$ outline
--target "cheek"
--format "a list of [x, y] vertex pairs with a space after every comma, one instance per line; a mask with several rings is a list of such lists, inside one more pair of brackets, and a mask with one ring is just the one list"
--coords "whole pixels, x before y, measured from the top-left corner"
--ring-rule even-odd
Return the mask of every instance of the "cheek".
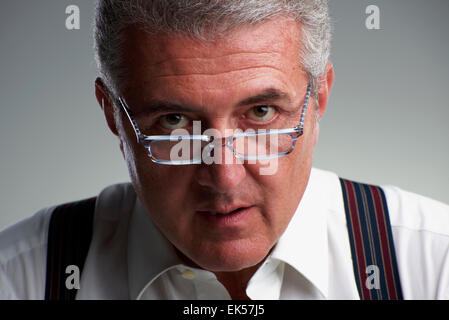
[[137, 165], [138, 163], [137, 158], [134, 147], [129, 144], [126, 140], [121, 140], [121, 147], [123, 155], [128, 171], [131, 180], [134, 186], [139, 185], [138, 180], [139, 182], [137, 170], [138, 166]]
[[184, 166], [169, 166], [153, 163], [147, 155], [146, 158], [137, 157], [137, 164], [130, 164], [134, 167], [135, 177], [133, 180], [133, 185], [140, 200], [148, 212], [156, 226], [171, 240], [177, 239], [179, 235], [186, 235], [192, 215], [192, 199], [189, 186], [190, 182], [190, 170]]
[[277, 169], [275, 174], [269, 175], [259, 175], [260, 167], [249, 168], [249, 171], [252, 171], [252, 176], [259, 187], [263, 201], [263, 208], [264, 222], [267, 228], [266, 230], [270, 239], [275, 240], [283, 233], [295, 211], [301, 197], [304, 191], [307, 180], [305, 172], [303, 172], [300, 159], [294, 154], [290, 154], [289, 156], [278, 158]]
[[272, 176], [260, 176], [261, 182], [265, 186], [264, 191], [265, 199], [268, 199], [269, 212], [270, 210], [279, 230], [283, 230], [287, 225], [295, 211], [306, 189], [312, 165], [312, 158], [314, 138], [314, 134], [305, 135], [303, 140], [297, 142], [294, 150], [290, 155], [278, 159], [278, 169], [276, 174]]
[[167, 166], [153, 163], [148, 156], [143, 162], [139, 161], [136, 167], [136, 183], [140, 189], [140, 193], [147, 203], [147, 208], [151, 209], [156, 208], [160, 211], [165, 210], [170, 211], [170, 209], [175, 210], [185, 205], [187, 206], [187, 195], [189, 188], [190, 179], [189, 168], [181, 168], [181, 166]]
[[[135, 190], [144, 204], [149, 209], [153, 209], [159, 211], [164, 208], [168, 208], [173, 206], [177, 203], [182, 202], [185, 192], [189, 189], [188, 186], [190, 168], [183, 166], [170, 166], [154, 163], [148, 155], [146, 149], [133, 141], [129, 141], [124, 140], [123, 147], [123, 152], [130, 177]], [[175, 199], [180, 199], [180, 201], [172, 201]]]

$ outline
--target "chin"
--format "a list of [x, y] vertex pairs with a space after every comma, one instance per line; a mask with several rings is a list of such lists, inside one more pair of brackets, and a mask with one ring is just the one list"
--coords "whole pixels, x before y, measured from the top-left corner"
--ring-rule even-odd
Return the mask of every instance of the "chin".
[[222, 243], [214, 248], [207, 249], [207, 254], [204, 252], [196, 252], [192, 260], [203, 269], [215, 272], [234, 272], [255, 266], [256, 265], [263, 261], [268, 254], [271, 248], [270, 246], [265, 246], [255, 240], [249, 242], [252, 243], [241, 243], [246, 241], [239, 240], [241, 241], [231, 241], [226, 243]]

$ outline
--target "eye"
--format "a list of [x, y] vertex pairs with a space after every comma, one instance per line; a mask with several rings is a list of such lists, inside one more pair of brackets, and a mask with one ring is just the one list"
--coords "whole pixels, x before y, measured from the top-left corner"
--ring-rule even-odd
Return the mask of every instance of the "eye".
[[181, 128], [185, 126], [189, 123], [189, 121], [187, 117], [181, 114], [169, 114], [162, 116], [158, 121], [160, 125], [166, 129], [172, 130]]
[[256, 121], [266, 121], [270, 120], [273, 116], [276, 110], [275, 107], [267, 105], [260, 105], [254, 107], [249, 110], [248, 115], [249, 118]]

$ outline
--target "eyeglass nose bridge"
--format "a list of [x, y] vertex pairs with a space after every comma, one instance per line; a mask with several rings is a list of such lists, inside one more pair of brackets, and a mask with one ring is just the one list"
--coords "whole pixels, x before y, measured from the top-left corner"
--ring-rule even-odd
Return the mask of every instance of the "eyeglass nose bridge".
[[211, 137], [210, 136], [211, 140], [208, 144], [209, 145], [211, 145], [211, 147], [220, 146], [227, 146], [232, 148], [233, 144], [233, 142], [235, 139], [235, 137], [233, 136], [228, 136], [230, 137], [215, 138]]
[[232, 155], [235, 159], [237, 157], [237, 153], [234, 148], [234, 140], [237, 138], [233, 136], [229, 136], [229, 137], [218, 138], [214, 137], [209, 137], [213, 140], [206, 145], [205, 145], [203, 150], [209, 148], [208, 152], [208, 156], [212, 158], [212, 153], [215, 149], [215, 148], [219, 146], [222, 147], [227, 147], [231, 150], [232, 154]]
[[209, 137], [212, 139], [208, 144], [203, 147], [206, 148], [210, 148], [209, 152], [209, 156], [211, 156], [211, 152], [218, 146], [222, 147], [223, 146], [228, 147], [232, 152], [233, 156], [236, 156], [236, 152], [234, 149], [234, 142], [235, 138], [234, 136], [231, 136], [227, 137], [223, 137], [219, 138], [213, 137]]

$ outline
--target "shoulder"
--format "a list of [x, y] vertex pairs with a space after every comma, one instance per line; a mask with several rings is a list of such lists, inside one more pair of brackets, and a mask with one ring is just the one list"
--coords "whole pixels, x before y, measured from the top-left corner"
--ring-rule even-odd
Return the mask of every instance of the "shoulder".
[[96, 209], [96, 218], [102, 220], [123, 220], [123, 212], [129, 212], [133, 207], [135, 203], [137, 197], [134, 189], [131, 183], [121, 183], [109, 186], [103, 189], [99, 194], [97, 198]]
[[449, 206], [441, 202], [410, 192], [406, 191], [394, 186], [382, 186], [387, 200], [399, 270], [405, 298], [414, 299], [449, 299]]
[[[30, 217], [20, 221], [0, 231], [0, 299], [44, 299], [47, 255], [48, 232], [51, 216], [57, 206], [51, 207], [42, 209]], [[120, 213], [124, 206], [130, 206], [133, 202], [135, 198], [134, 190], [130, 183], [124, 183], [109, 186], [102, 190], [97, 198], [95, 211], [95, 215], [100, 214], [100, 220], [121, 221]]]
[[381, 186], [385, 193], [388, 205], [392, 227], [409, 229], [411, 231], [417, 231], [438, 234], [449, 239], [449, 205], [443, 203], [427, 197], [403, 190], [394, 186]]
[[54, 207], [40, 210], [34, 215], [0, 231], [0, 298], [7, 299], [41, 299], [40, 292], [43, 291], [45, 275], [47, 234], [49, 221]]
[[[403, 190], [395, 186], [383, 185], [381, 187], [385, 194], [393, 236], [394, 245], [404, 299], [449, 299], [449, 206], [443, 203], [424, 196]], [[335, 173], [315, 169], [315, 177], [320, 177], [318, 180], [322, 191], [328, 190], [327, 195], [329, 204], [328, 227], [331, 237], [341, 239], [347, 239], [347, 227], [342, 191], [339, 178]], [[321, 197], [319, 201], [325, 201]]]

